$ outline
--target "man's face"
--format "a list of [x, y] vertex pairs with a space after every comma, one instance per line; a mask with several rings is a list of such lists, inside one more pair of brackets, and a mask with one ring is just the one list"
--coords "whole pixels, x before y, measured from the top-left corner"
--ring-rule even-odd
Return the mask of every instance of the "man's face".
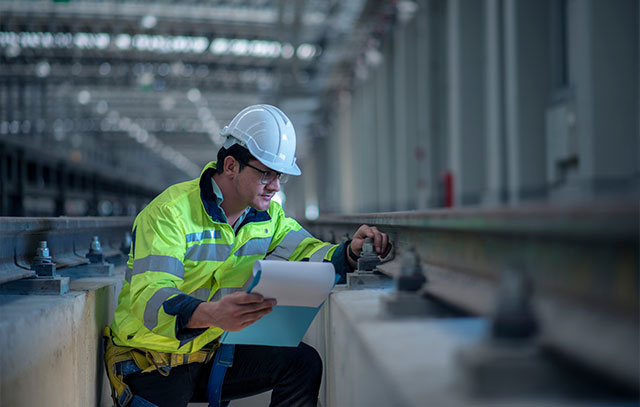
[[[259, 211], [263, 211], [269, 208], [270, 202], [276, 192], [280, 191], [280, 183], [278, 178], [266, 185], [261, 183], [262, 173], [250, 167], [246, 166], [239, 173], [235, 179], [236, 189], [241, 197], [246, 201], [248, 205]], [[248, 163], [262, 171], [269, 171], [270, 169], [257, 160], [252, 160]]]

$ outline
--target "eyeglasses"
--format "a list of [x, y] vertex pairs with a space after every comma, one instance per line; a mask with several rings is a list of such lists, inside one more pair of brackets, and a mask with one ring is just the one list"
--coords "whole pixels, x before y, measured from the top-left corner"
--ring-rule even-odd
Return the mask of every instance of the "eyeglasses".
[[289, 178], [288, 174], [281, 173], [270, 170], [262, 170], [248, 163], [243, 164], [261, 173], [262, 175], [260, 182], [264, 185], [268, 185], [277, 179], [279, 180], [280, 184], [286, 184]]

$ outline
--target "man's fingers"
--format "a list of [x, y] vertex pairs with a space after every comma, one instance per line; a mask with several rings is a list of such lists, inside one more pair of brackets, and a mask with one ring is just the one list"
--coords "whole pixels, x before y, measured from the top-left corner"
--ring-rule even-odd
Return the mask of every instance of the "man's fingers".
[[272, 312], [272, 308], [267, 308], [260, 310], [245, 314], [234, 318], [234, 321], [222, 328], [226, 331], [239, 331], [254, 323], [267, 314]]
[[373, 241], [374, 247], [378, 255], [381, 251], [382, 243], [382, 233], [378, 231], [377, 227], [372, 227], [371, 229], [373, 236]]
[[257, 310], [251, 313], [245, 315], [246, 320], [251, 321], [251, 323], [255, 322], [265, 315], [272, 312], [273, 309], [270, 306], [269, 308], [261, 309], [262, 310]]
[[233, 302], [238, 305], [262, 304], [266, 304], [269, 306], [275, 306], [277, 302], [275, 299], [265, 299], [261, 294], [255, 293], [239, 293], [234, 293], [226, 297], [223, 297], [223, 299], [228, 297]]
[[263, 302], [256, 304], [248, 304], [240, 305], [237, 314], [244, 316], [250, 315], [257, 312], [258, 313], [264, 310], [271, 310], [272, 307], [276, 305], [276, 299], [268, 299]]
[[358, 238], [362, 238], [363, 239], [367, 237], [373, 237], [371, 234], [370, 228], [368, 225], [364, 224], [359, 227], [354, 236], [354, 239]]
[[388, 235], [382, 233], [382, 238], [379, 254], [384, 255], [388, 247], [388, 241], [389, 243]]
[[357, 255], [366, 238], [372, 238], [376, 253], [379, 255], [384, 255], [389, 252], [390, 248], [388, 235], [378, 230], [377, 227], [364, 224], [359, 227], [354, 236], [352, 243], [352, 249]]
[[227, 298], [237, 304], [248, 304], [261, 303], [264, 301], [264, 297], [260, 294], [255, 293], [237, 292], [222, 298]]
[[381, 254], [386, 246], [386, 242], [387, 236], [383, 233], [378, 230], [377, 227], [373, 226], [368, 229], [369, 237], [373, 238], [373, 242], [375, 249], [378, 254]]
[[241, 324], [244, 328], [245, 327], [252, 324], [256, 322], [265, 315], [272, 312], [272, 308], [267, 308], [269, 309], [265, 309], [244, 315], [244, 316], [243, 320]]

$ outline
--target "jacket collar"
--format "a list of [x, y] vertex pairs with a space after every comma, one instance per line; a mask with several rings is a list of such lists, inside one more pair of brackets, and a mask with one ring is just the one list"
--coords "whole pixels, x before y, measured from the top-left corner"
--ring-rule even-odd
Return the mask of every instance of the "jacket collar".
[[[216, 202], [212, 184], [211, 182], [211, 178], [215, 171], [216, 167], [216, 162], [211, 162], [206, 165], [201, 174], [199, 182], [200, 194], [204, 209], [214, 222], [225, 223], [227, 222], [226, 218], [222, 210]], [[243, 226], [249, 223], [254, 222], [267, 221], [271, 219], [271, 218], [267, 211], [258, 211], [251, 207], [238, 230]]]

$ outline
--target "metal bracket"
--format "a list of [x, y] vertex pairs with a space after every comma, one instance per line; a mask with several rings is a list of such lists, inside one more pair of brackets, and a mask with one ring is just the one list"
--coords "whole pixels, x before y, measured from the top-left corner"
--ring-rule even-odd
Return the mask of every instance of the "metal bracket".
[[381, 297], [381, 305], [383, 310], [387, 315], [396, 317], [399, 316], [427, 316], [432, 313], [432, 307], [430, 301], [426, 298], [414, 292], [396, 291]]
[[114, 272], [114, 265], [110, 263], [105, 262], [103, 263], [91, 263], [67, 268], [59, 270], [59, 274], [75, 278], [90, 277], [106, 277], [113, 276]]
[[360, 256], [357, 261], [357, 272], [364, 273], [373, 273], [375, 270], [377, 265], [381, 262], [378, 256], [375, 251], [372, 238], [366, 238], [363, 246], [361, 252]]
[[52, 276], [50, 277], [37, 277], [29, 278], [13, 281], [0, 285], [0, 293], [5, 294], [22, 294], [59, 295], [66, 294], [69, 290], [69, 277], [59, 276]]
[[347, 287], [350, 289], [359, 289], [382, 288], [386, 288], [391, 286], [392, 282], [391, 278], [377, 271], [371, 272], [361, 272], [355, 271], [355, 272], [347, 274]]
[[549, 392], [560, 387], [568, 380], [550, 360], [534, 342], [504, 341], [490, 340], [479, 344], [460, 349], [456, 357], [460, 367], [462, 384], [471, 395], [483, 397], [499, 397], [535, 395], [539, 396], [542, 388]]
[[351, 289], [380, 288], [388, 287], [392, 279], [376, 269], [376, 266], [382, 262], [375, 251], [372, 238], [366, 238], [362, 250], [361, 254], [357, 262], [357, 269], [352, 273], [347, 274], [347, 287]]
[[410, 248], [402, 257], [401, 262], [401, 267], [394, 277], [395, 285], [395, 291], [381, 298], [382, 308], [386, 314], [393, 316], [414, 316], [421, 315], [425, 316], [432, 312], [432, 305], [430, 301], [418, 293], [427, 280], [422, 268], [420, 259], [414, 248]]

